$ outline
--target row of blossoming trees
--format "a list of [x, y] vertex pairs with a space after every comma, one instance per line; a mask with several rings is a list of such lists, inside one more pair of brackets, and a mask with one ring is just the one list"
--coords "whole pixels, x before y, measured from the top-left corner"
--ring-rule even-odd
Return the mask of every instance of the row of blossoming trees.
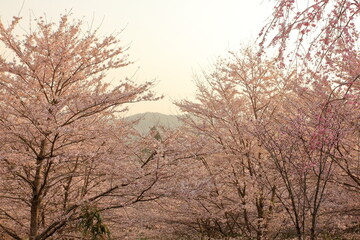
[[[337, 1], [317, 0], [299, 10], [294, 1], [278, 0], [275, 8], [273, 21], [264, 28], [259, 49], [245, 46], [238, 52], [230, 52], [227, 58], [219, 59], [210, 73], [205, 72], [197, 81], [196, 101], [183, 100], [176, 103], [183, 112], [183, 126], [175, 130], [152, 130], [148, 136], [141, 136], [133, 130], [132, 123], [120, 118], [118, 113], [126, 110], [124, 104], [157, 99], [151, 91], [152, 82], [137, 84], [126, 78], [114, 86], [104, 81], [108, 70], [125, 67], [129, 62], [116, 37], [112, 36], [99, 39], [96, 32], [81, 32], [81, 22], [69, 20], [67, 15], [63, 16], [57, 25], [38, 19], [36, 28], [19, 39], [14, 32], [19, 21], [16, 17], [9, 27], [0, 24], [0, 40], [10, 53], [0, 58], [0, 239], [136, 239], [141, 237], [166, 238], [224, 238], [257, 239], [319, 238], [328, 234], [359, 235], [360, 219], [360, 67], [357, 51], [358, 36], [355, 21], [360, 8], [357, 1]], [[280, 44], [278, 57], [266, 57], [266, 48]], [[292, 39], [296, 48], [289, 48]], [[309, 39], [310, 32], [318, 37]]]
[[[188, 169], [196, 168], [196, 175], [191, 171], [189, 176], [178, 179], [191, 195], [185, 195], [180, 192], [174, 195], [190, 206], [196, 219], [192, 226], [200, 233], [213, 238], [240, 236], [245, 239], [294, 238], [303, 239], [307, 237], [314, 239], [322, 232], [340, 231], [359, 225], [360, 164], [359, 117], [359, 90], [354, 83], [326, 84], [310, 83], [304, 84], [294, 68], [290, 73], [276, 68], [275, 62], [264, 60], [247, 48], [238, 55], [232, 54], [230, 59], [219, 61], [214, 72], [198, 84], [197, 101], [181, 101], [176, 104], [187, 114], [183, 119], [185, 125], [181, 131], [187, 136], [177, 144], [191, 140], [192, 162], [188, 162]], [[357, 76], [348, 76], [349, 80]]]
[[[286, 0], [278, 0], [275, 7], [273, 18], [260, 34], [260, 48], [246, 47], [237, 52], [230, 52], [227, 58], [219, 59], [210, 73], [206, 72], [197, 81], [196, 101], [182, 100], [175, 104], [186, 114], [182, 118], [184, 126], [175, 133], [164, 133], [167, 139], [176, 139], [169, 147], [169, 140], [160, 142], [169, 149], [164, 155], [174, 161], [176, 176], [171, 184], [178, 187], [169, 194], [167, 199], [170, 203], [168, 221], [177, 226], [184, 226], [207, 238], [274, 239], [314, 239], [339, 234], [346, 238], [347, 233], [352, 233], [355, 240], [359, 237], [360, 207], [360, 73], [358, 51], [359, 36], [357, 23], [360, 7], [358, 1], [340, 1], [317, 0], [306, 3]], [[266, 57], [269, 47], [278, 52], [274, 58]]]

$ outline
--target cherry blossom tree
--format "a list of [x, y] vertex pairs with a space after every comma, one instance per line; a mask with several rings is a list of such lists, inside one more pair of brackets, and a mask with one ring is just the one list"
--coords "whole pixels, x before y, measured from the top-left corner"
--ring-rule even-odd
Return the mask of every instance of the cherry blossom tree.
[[[213, 73], [205, 76], [205, 81], [198, 81], [197, 102], [183, 101], [176, 103], [186, 114], [183, 119], [185, 125], [183, 130], [189, 139], [197, 139], [188, 150], [193, 151], [198, 179], [192, 175], [176, 181], [182, 182], [189, 194], [178, 194], [179, 198], [187, 203], [189, 215], [199, 216], [198, 221], [186, 223], [207, 237], [219, 237], [240, 236], [251, 239], [255, 238], [260, 239], [275, 236], [316, 239], [320, 233], [319, 229], [325, 231], [332, 227], [339, 227], [339, 219], [347, 221], [337, 213], [342, 209], [348, 210], [345, 215], [351, 219], [350, 211], [356, 211], [356, 204], [348, 204], [336, 195], [340, 193], [345, 197], [353, 196], [337, 183], [349, 184], [356, 175], [356, 161], [349, 165], [357, 155], [357, 142], [352, 141], [354, 136], [355, 119], [349, 109], [339, 106], [346, 103], [343, 99], [350, 86], [338, 87], [333, 83], [346, 80], [346, 76], [334, 71], [331, 81], [320, 82], [324, 79], [322, 74], [297, 74], [297, 68], [278, 69], [275, 61], [266, 60], [263, 55], [255, 55], [256, 50], [246, 49], [237, 54], [231, 53], [230, 59], [220, 59]], [[353, 174], [351, 178], [344, 178], [340, 168], [346, 169]], [[334, 199], [345, 204], [344, 208], [334, 205]], [[353, 153], [346, 158], [345, 148]], [[312, 78], [313, 84], [307, 84], [307, 78]], [[348, 105], [353, 110], [357, 105]], [[329, 219], [337, 219], [336, 224]], [[348, 128], [351, 121], [352, 128]], [[188, 172], [192, 168], [190, 163]]]
[[136, 202], [149, 200], [158, 196], [149, 193], [157, 180], [152, 170], [142, 167], [138, 157], [134, 154], [140, 150], [134, 142], [130, 125], [117, 117], [116, 113], [127, 110], [123, 104], [156, 99], [150, 90], [152, 82], [137, 84], [128, 79], [121, 80], [115, 85], [106, 82], [105, 77], [109, 70], [122, 68], [130, 64], [116, 36], [97, 38], [97, 32], [83, 32], [81, 28], [82, 21], [71, 21], [69, 15], [63, 15], [58, 23], [48, 23], [42, 18], [36, 20], [36, 28], [32, 29], [21, 38], [14, 34], [21, 18], [15, 18], [8, 27], [0, 23], [0, 41], [8, 50], [8, 57], [0, 56], [0, 134], [1, 138], [0, 155], [0, 190], [0, 228], [6, 235], [15, 239], [27, 238], [33, 240], [76, 236], [80, 220], [84, 217], [83, 212], [84, 206], [96, 207], [100, 212], [120, 208]]
[[[281, 67], [286, 68], [293, 67], [296, 71], [298, 80], [297, 86], [292, 88], [295, 94], [301, 97], [294, 109], [298, 116], [304, 124], [295, 131], [285, 131], [294, 137], [293, 132], [298, 132], [311, 148], [313, 153], [318, 152], [316, 158], [326, 160], [314, 162], [314, 167], [320, 169], [326, 165], [333, 164], [340, 168], [333, 170], [336, 174], [328, 180], [339, 183], [336, 190], [343, 193], [342, 186], [348, 188], [347, 192], [358, 192], [359, 177], [358, 172], [358, 127], [356, 123], [358, 116], [358, 95], [359, 83], [358, 54], [359, 30], [357, 22], [359, 18], [360, 10], [358, 1], [326, 0], [303, 1], [287, 0], [274, 1], [275, 6], [272, 17], [260, 34], [260, 44], [265, 52], [271, 47], [275, 47], [278, 51], [278, 59]], [[306, 109], [301, 105], [307, 102]], [[330, 158], [334, 163], [329, 162]], [[298, 129], [302, 129], [301, 134]]]
[[191, 137], [200, 139], [199, 145], [204, 145], [203, 153], [198, 153], [198, 161], [202, 162], [203, 166], [199, 172], [199, 182], [206, 180], [206, 185], [203, 190], [194, 195], [188, 200], [198, 210], [200, 231], [211, 237], [230, 237], [241, 236], [247, 239], [264, 239], [275, 235], [281, 224], [281, 215], [274, 216], [274, 209], [278, 206], [275, 199], [277, 184], [272, 174], [268, 171], [270, 162], [259, 142], [252, 132], [257, 121], [265, 121], [275, 109], [276, 97], [284, 90], [284, 83], [281, 72], [276, 69], [274, 62], [262, 58], [250, 47], [242, 49], [239, 53], [230, 53], [229, 59], [219, 59], [212, 74], [204, 73], [205, 77], [204, 81], [198, 81], [197, 101], [193, 102], [184, 100], [176, 104], [188, 115], [183, 118], [185, 130]]
[[[327, 153], [335, 151], [335, 147], [339, 134], [339, 125], [335, 118], [329, 116], [335, 113], [329, 110], [326, 117], [319, 119], [317, 110], [319, 107], [316, 103], [315, 99], [308, 96], [300, 96], [295, 99], [284, 99], [284, 103], [290, 106], [285, 105], [283, 109], [274, 116], [274, 121], [263, 128], [259, 125], [259, 139], [262, 139], [262, 144], [267, 150], [274, 165], [276, 173], [283, 182], [277, 193], [277, 197], [287, 211], [296, 231], [298, 239], [303, 239], [309, 234], [311, 239], [315, 239], [317, 234], [316, 230], [320, 215], [329, 183], [333, 176], [335, 164]], [[307, 100], [303, 99], [306, 97], [310, 98]]]

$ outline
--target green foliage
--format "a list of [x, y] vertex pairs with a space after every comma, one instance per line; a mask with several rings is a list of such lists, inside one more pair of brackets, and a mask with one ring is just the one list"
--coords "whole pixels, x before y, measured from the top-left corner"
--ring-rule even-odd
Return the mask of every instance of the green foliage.
[[153, 126], [150, 130], [150, 131], [153, 135], [154, 138], [158, 141], [162, 141], [162, 139], [160, 133], [157, 129], [156, 126]]
[[104, 224], [102, 217], [98, 209], [94, 207], [87, 205], [83, 207], [81, 211], [82, 211], [81, 220], [79, 224], [79, 228], [83, 235], [85, 239], [98, 240], [111, 240], [109, 228]]

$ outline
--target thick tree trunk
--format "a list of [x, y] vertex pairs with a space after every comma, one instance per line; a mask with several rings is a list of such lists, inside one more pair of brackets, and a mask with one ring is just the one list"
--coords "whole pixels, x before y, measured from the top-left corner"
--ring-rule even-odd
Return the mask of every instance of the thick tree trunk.
[[39, 206], [39, 202], [38, 198], [33, 198], [31, 205], [31, 212], [30, 229], [30, 233], [29, 240], [35, 240], [37, 235], [38, 229], [38, 224]]

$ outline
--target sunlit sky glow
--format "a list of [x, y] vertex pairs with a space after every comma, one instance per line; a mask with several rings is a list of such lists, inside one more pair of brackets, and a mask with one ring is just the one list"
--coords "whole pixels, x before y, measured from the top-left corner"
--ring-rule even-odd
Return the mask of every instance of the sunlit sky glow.
[[185, 98], [192, 99], [195, 93], [194, 74], [206, 70], [210, 70], [219, 55], [225, 55], [228, 50], [238, 50], [241, 43], [248, 43], [256, 38], [267, 17], [271, 13], [271, 8], [267, 0], [101, 0], [0, 0], [1, 6], [0, 16], [5, 25], [11, 21], [12, 16], [20, 16], [24, 19], [21, 23], [22, 28], [28, 29], [29, 17], [38, 17], [46, 15], [47, 20], [57, 22], [60, 15], [71, 9], [73, 18], [80, 18], [84, 20], [84, 26], [95, 28], [100, 26], [100, 32], [105, 35], [120, 32], [120, 37], [124, 46], [130, 46], [128, 53], [134, 64], [107, 77], [113, 81], [134, 75], [133, 81], [145, 81], [155, 79], [157, 84], [153, 90], [160, 94], [164, 95], [164, 99], [158, 102], [138, 103], [130, 106], [129, 114], [144, 112], [158, 112], [168, 114], [178, 114], [179, 110], [170, 102]]

